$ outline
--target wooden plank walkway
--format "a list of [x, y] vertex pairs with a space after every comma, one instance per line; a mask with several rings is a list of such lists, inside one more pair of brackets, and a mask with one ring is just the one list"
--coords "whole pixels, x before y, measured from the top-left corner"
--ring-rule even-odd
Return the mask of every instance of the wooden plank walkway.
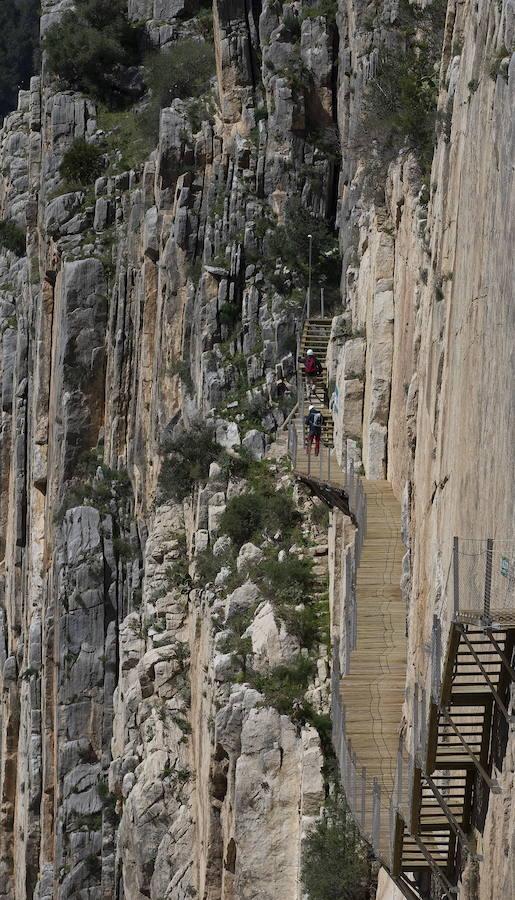
[[[304, 417], [307, 411], [302, 374], [299, 381], [299, 416], [292, 426], [294, 472], [328, 503], [346, 510], [344, 502], [334, 504], [334, 497], [350, 495], [361, 503], [359, 516], [361, 547], [355, 579], [354, 617], [346, 672], [340, 680], [338, 654], [333, 661], [333, 735], [346, 795], [360, 829], [404, 896], [411, 900], [420, 896], [414, 878], [420, 872], [431, 872], [438, 879], [443, 895], [453, 899], [459, 862], [458, 843], [467, 844], [478, 776], [489, 790], [500, 789], [491, 775], [493, 713], [513, 723], [507, 708], [510, 684], [515, 680], [512, 659], [515, 636], [515, 606], [500, 595], [508, 590], [498, 573], [491, 599], [493, 630], [478, 617], [478, 609], [460, 613], [451, 626], [442, 674], [438, 660], [433, 676], [443, 681], [430, 699], [428, 721], [424, 699], [420, 710], [422, 743], [413, 757], [413, 748], [399, 747], [407, 666], [406, 614], [400, 587], [404, 549], [400, 534], [401, 509], [388, 482], [354, 478], [349, 484], [331, 451], [332, 428], [317, 457], [308, 455], [305, 444]], [[325, 361], [329, 329], [326, 322], [306, 323], [302, 347], [312, 346], [321, 361]], [[331, 415], [325, 406], [322, 414]]]
[[367, 777], [377, 778], [387, 792], [392, 792], [397, 762], [397, 756], [406, 674], [405, 610], [400, 588], [403, 548], [400, 531], [400, 506], [388, 482], [362, 480], [366, 499], [366, 529], [356, 581], [357, 631], [356, 647], [351, 651], [349, 671], [342, 679], [341, 694], [345, 712], [346, 734], [361, 766], [366, 768]]

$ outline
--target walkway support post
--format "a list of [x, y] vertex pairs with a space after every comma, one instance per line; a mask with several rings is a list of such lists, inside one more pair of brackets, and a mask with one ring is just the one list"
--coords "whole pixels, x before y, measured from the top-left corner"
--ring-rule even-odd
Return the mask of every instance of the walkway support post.
[[307, 306], [307, 318], [310, 319], [311, 309], [311, 295], [312, 273], [312, 234], [308, 234], [309, 246], [308, 271], [308, 283]]
[[501, 713], [504, 717], [507, 723], [510, 724], [515, 721], [515, 717], [511, 716], [502, 701], [491, 679], [482, 662], [473, 645], [469, 639], [465, 629], [462, 625], [460, 629], [462, 639], [467, 645], [472, 655], [492, 694], [493, 698]]
[[450, 715], [448, 709], [442, 709], [441, 714], [444, 720], [451, 728], [464, 748], [467, 754], [471, 759], [483, 779], [492, 792], [497, 794], [502, 793], [498, 782], [490, 777], [466, 741], [461, 734], [456, 724]]
[[493, 539], [487, 539], [486, 561], [485, 576], [484, 608], [483, 613], [483, 619], [486, 624], [491, 624], [491, 595], [492, 573], [493, 551]]
[[451, 811], [444, 797], [429, 774], [423, 774], [423, 778], [433, 794], [454, 831], [459, 837], [463, 845], [473, 858], [479, 861], [484, 857], [477, 854], [474, 849], [457, 820]]
[[459, 614], [459, 540], [456, 535], [453, 540], [453, 603], [454, 617], [456, 621]]

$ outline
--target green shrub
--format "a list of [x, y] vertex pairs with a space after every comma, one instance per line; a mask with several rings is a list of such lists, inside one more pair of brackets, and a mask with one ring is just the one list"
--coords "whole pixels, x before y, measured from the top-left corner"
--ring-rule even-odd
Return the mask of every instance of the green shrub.
[[97, 117], [97, 126], [106, 133], [103, 142], [110, 159], [110, 172], [117, 174], [138, 168], [145, 160], [155, 145], [151, 137], [142, 129], [139, 116], [135, 115], [133, 110], [110, 110], [105, 106], [99, 106]]
[[135, 559], [137, 555], [137, 547], [129, 541], [126, 540], [120, 537], [113, 538], [113, 549], [116, 558], [123, 562], [127, 562]]
[[112, 103], [132, 97], [133, 89], [126, 78], [127, 68], [139, 62], [142, 33], [141, 27], [130, 24], [127, 18], [127, 7], [124, 0], [77, 0], [75, 9], [66, 11], [59, 22], [49, 29], [44, 40], [50, 70], [63, 81], [67, 87], [81, 91], [98, 99]]
[[310, 650], [320, 645], [329, 645], [329, 617], [327, 599], [325, 602], [312, 600], [305, 597], [303, 608], [297, 608], [288, 602], [279, 603], [277, 609], [278, 614], [285, 624], [288, 632], [298, 638], [300, 646]]
[[261, 538], [264, 532], [272, 534], [276, 531], [291, 530], [299, 520], [299, 512], [295, 509], [292, 499], [288, 493], [282, 490], [275, 493], [266, 482], [257, 486], [254, 490], [234, 497], [229, 500], [220, 522], [221, 533], [228, 534], [237, 548], [259, 534]]
[[289, 32], [293, 41], [295, 42], [300, 41], [301, 35], [301, 18], [293, 13], [294, 12], [289, 11], [283, 16], [283, 24]]
[[214, 49], [212, 44], [191, 39], [184, 39], [175, 43], [166, 51], [153, 54], [147, 58], [145, 65], [146, 82], [152, 93], [159, 101], [161, 107], [169, 106], [174, 98], [185, 99], [202, 96], [208, 89], [215, 70]]
[[313, 74], [303, 61], [300, 52], [300, 45], [295, 45], [288, 58], [288, 63], [276, 72], [286, 79], [291, 89], [295, 94], [304, 95], [306, 91], [313, 83]]
[[427, 172], [431, 164], [435, 139], [436, 110], [439, 81], [438, 72], [447, 6], [446, 0], [437, 0], [423, 10], [413, 7], [405, 0], [398, 11], [406, 43], [406, 47], [385, 52], [381, 55], [375, 76], [371, 78], [366, 87], [361, 117], [360, 139], [356, 142], [357, 148], [370, 152], [371, 145], [382, 162], [381, 178], [385, 173], [387, 164], [404, 147], [415, 151], [423, 172]]
[[184, 548], [184, 555], [178, 559], [173, 561], [167, 568], [165, 572], [168, 584], [172, 588], [176, 588], [180, 590], [186, 591], [190, 589], [192, 585], [191, 578], [189, 574], [189, 561], [186, 552], [186, 548]]
[[313, 6], [309, 6], [305, 11], [303, 9], [302, 18], [312, 18], [325, 17], [328, 23], [332, 25], [336, 23], [337, 4], [337, 0], [318, 0], [320, 1]]
[[191, 100], [190, 107], [192, 130], [196, 131], [203, 116], [209, 118], [206, 96], [210, 86], [210, 81], [215, 71], [214, 47], [210, 42], [198, 41], [191, 39], [184, 39], [174, 43], [168, 51], [151, 53], [145, 61], [145, 82], [151, 94], [150, 102], [139, 119], [142, 129], [152, 134], [154, 138], [158, 135], [160, 110], [171, 105], [173, 99]]
[[[327, 530], [329, 523], [329, 508], [325, 503], [322, 502], [318, 503], [313, 503], [311, 510], [311, 518], [314, 524], [322, 530]], [[331, 395], [334, 389], [330, 387], [329, 390], [329, 395]]]
[[92, 184], [100, 175], [103, 167], [102, 160], [102, 151], [96, 146], [87, 142], [82, 139], [77, 139], [65, 153], [60, 166], [60, 174], [66, 181], [73, 184], [86, 185]]
[[213, 41], [213, 16], [212, 5], [211, 3], [207, 6], [201, 8], [195, 20], [195, 24], [198, 30], [198, 33], [207, 41]]
[[295, 275], [299, 277], [303, 284], [308, 285], [310, 234], [312, 237], [312, 284], [325, 284], [329, 287], [338, 287], [340, 279], [340, 256], [337, 237], [323, 219], [317, 217], [302, 205], [300, 199], [292, 198], [287, 202], [285, 210], [285, 224], [276, 227], [269, 239], [269, 247], [271, 258], [278, 259]]
[[189, 393], [192, 393], [193, 389], [193, 382], [192, 380], [190, 363], [186, 360], [182, 359], [183, 360], [174, 360], [170, 366], [170, 374], [179, 376], [179, 378], [182, 384]]
[[376, 75], [367, 83], [361, 123], [363, 139], [367, 142], [373, 141], [381, 148], [381, 152], [391, 158], [404, 146], [415, 151], [424, 169], [430, 164], [434, 142], [438, 77], [425, 55], [411, 49], [403, 53], [386, 53], [381, 57]]
[[12, 221], [0, 221], [0, 246], [15, 253], [19, 257], [25, 256], [26, 251], [26, 241], [25, 232]]
[[132, 490], [126, 470], [113, 470], [104, 465], [100, 466], [102, 470], [103, 478], [99, 479], [94, 477], [99, 464], [99, 456], [96, 449], [82, 454], [76, 466], [75, 477], [68, 482], [67, 489], [60, 507], [55, 511], [54, 518], [55, 524], [61, 524], [68, 510], [77, 506], [86, 505], [92, 506], [104, 515], [111, 512], [111, 504], [113, 500], [119, 505], [129, 498]]
[[305, 600], [313, 589], [314, 583], [312, 560], [302, 559], [292, 555], [288, 555], [282, 563], [275, 559], [264, 560], [259, 567], [259, 575], [273, 598], [280, 602], [287, 602], [296, 604]]
[[241, 309], [233, 303], [225, 302], [220, 308], [218, 314], [220, 325], [228, 328], [232, 332], [240, 320], [241, 318]]
[[310, 650], [318, 644], [327, 644], [329, 635], [329, 622], [327, 597], [323, 601], [312, 597], [315, 586], [312, 559], [300, 559], [289, 554], [284, 561], [280, 562], [276, 559], [268, 559], [259, 564], [252, 576], [261, 586], [264, 594], [268, 595], [278, 615], [285, 624], [289, 633], [297, 637], [301, 646]]
[[266, 704], [272, 706], [277, 709], [279, 713], [290, 716], [296, 721], [306, 722], [306, 715], [304, 695], [315, 670], [314, 662], [310, 659], [300, 655], [288, 665], [281, 665], [274, 668], [265, 674], [255, 673], [252, 677], [252, 682], [258, 691], [263, 694]]
[[0, 4], [0, 120], [17, 106], [18, 91], [29, 87], [30, 78], [39, 68], [39, 30], [40, 4], [39, 0], [26, 0], [14, 2], [6, 0]]
[[198, 577], [202, 583], [206, 584], [213, 581], [225, 562], [219, 557], [215, 557], [211, 548], [207, 549], [197, 554], [195, 558], [196, 570]]
[[329, 801], [320, 819], [313, 827], [306, 837], [303, 848], [302, 881], [309, 900], [364, 900], [371, 896], [371, 879], [366, 847], [360, 838], [350, 812], [342, 795], [338, 794]]
[[259, 531], [263, 528], [265, 515], [265, 501], [261, 495], [253, 493], [246, 493], [230, 499], [221, 518], [220, 525], [221, 532], [229, 535], [238, 548], [248, 541]]
[[[341, 160], [342, 151], [339, 130], [336, 124], [321, 126], [314, 126], [310, 125], [307, 131], [307, 138], [311, 144], [321, 152], [329, 161], [338, 162]], [[315, 171], [310, 177], [314, 188], [319, 192], [322, 184], [319, 172]]]
[[248, 675], [248, 657], [252, 655], [252, 639], [243, 635], [252, 620], [252, 614], [248, 612], [234, 616], [231, 620], [231, 632], [223, 642], [220, 648], [224, 653], [231, 653], [238, 664], [244, 679]]
[[240, 403], [240, 412], [244, 417], [247, 425], [251, 425], [261, 429], [264, 416], [270, 411], [270, 405], [262, 393], [255, 393], [249, 398], [247, 397]]
[[181, 502], [191, 493], [196, 483], [201, 482], [208, 478], [210, 464], [216, 460], [221, 451], [220, 445], [216, 442], [213, 427], [200, 421], [193, 423], [189, 429], [166, 441], [164, 445], [165, 457], [162, 464], [159, 479], [159, 491], [161, 500], [172, 499]]

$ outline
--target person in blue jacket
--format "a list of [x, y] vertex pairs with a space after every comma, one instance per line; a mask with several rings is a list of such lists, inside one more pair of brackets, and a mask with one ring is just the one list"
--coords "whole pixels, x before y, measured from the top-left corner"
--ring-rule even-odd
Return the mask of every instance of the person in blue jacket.
[[318, 456], [320, 451], [320, 443], [324, 419], [320, 411], [316, 409], [313, 405], [310, 405], [305, 421], [306, 426], [308, 430], [307, 439], [307, 451], [310, 455], [313, 442], [315, 446], [315, 456]]

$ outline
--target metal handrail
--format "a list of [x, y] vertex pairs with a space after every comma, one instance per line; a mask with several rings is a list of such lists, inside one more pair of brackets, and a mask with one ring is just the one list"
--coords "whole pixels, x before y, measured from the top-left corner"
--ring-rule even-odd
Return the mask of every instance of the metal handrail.
[[331, 711], [333, 726], [333, 744], [347, 800], [354, 818], [363, 837], [372, 848], [377, 856], [388, 869], [392, 869], [393, 861], [395, 830], [395, 808], [392, 795], [377, 778], [369, 778], [365, 767], [360, 767], [345, 732], [345, 712], [340, 696], [341, 672], [339, 666], [339, 647], [336, 639], [333, 649], [333, 667], [331, 679]]
[[453, 543], [452, 563], [453, 571], [453, 603], [454, 621], [490, 625], [515, 624], [515, 541], [495, 541], [491, 538], [480, 540], [455, 537]]

